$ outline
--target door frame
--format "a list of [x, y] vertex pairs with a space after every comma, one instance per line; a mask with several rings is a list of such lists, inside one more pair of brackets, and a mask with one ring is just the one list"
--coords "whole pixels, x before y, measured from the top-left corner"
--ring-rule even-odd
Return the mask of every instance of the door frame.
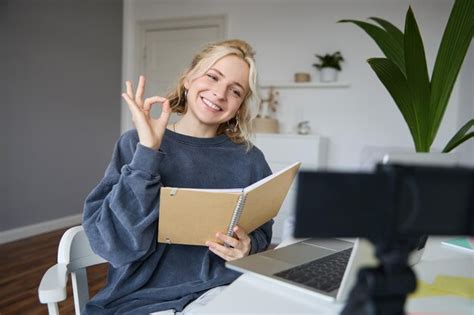
[[[217, 26], [220, 31], [218, 37], [221, 40], [227, 38], [228, 22], [227, 15], [216, 15], [202, 16], [186, 17], [146, 20], [136, 21], [133, 26], [129, 25], [134, 28], [131, 33], [125, 29], [126, 26], [124, 22], [124, 34], [133, 34], [134, 40], [130, 41], [124, 41], [123, 54], [123, 65], [127, 64], [124, 58], [131, 57], [132, 70], [128, 67], [123, 69], [123, 75], [132, 73], [132, 78], [138, 78], [138, 75], [142, 73], [144, 67], [145, 39], [145, 33], [150, 30], [155, 30], [175, 28], [188, 28], [193, 27], [197, 28], [202, 27]], [[126, 103], [122, 100], [122, 106], [121, 133], [134, 127]], [[133, 15], [133, 4], [128, 0], [124, 4], [124, 19]], [[134, 48], [130, 50], [126, 46], [129, 42]], [[123, 81], [129, 78], [123, 77]]]
[[154, 31], [174, 29], [185, 28], [192, 28], [215, 27], [219, 29], [218, 39], [222, 40], [226, 37], [227, 31], [227, 17], [224, 15], [217, 15], [213, 16], [205, 16], [181, 18], [175, 18], [152, 20], [138, 21], [136, 29], [136, 46], [135, 54], [136, 58], [135, 63], [135, 77], [144, 72], [145, 46], [145, 36], [147, 31]]

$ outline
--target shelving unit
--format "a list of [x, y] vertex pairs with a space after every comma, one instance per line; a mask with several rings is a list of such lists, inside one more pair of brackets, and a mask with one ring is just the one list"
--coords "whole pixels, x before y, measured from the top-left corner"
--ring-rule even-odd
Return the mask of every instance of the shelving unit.
[[279, 128], [281, 133], [292, 133], [296, 132], [296, 126], [300, 121], [310, 120], [311, 112], [313, 115], [316, 111], [315, 107], [320, 107], [311, 104], [323, 104], [328, 101], [331, 102], [331, 96], [338, 97], [342, 94], [346, 95], [350, 90], [350, 84], [346, 81], [340, 81], [328, 83], [323, 83], [318, 81], [297, 83], [288, 81], [269, 81], [261, 81], [260, 90], [260, 96], [263, 101], [268, 101], [269, 97], [268, 93], [272, 87], [274, 92], [278, 92], [278, 109], [273, 115], [279, 122]]
[[295, 89], [304, 88], [302, 89], [311, 88], [348, 88], [350, 85], [346, 82], [333, 82], [329, 83], [311, 82], [304, 82], [300, 83], [290, 82], [266, 82], [262, 84], [261, 83], [260, 88], [265, 89], [272, 87], [276, 89]]
[[[257, 133], [252, 141], [265, 155], [265, 157], [272, 171], [276, 172], [297, 161], [301, 161], [301, 170], [316, 170], [325, 169], [327, 164], [328, 150], [329, 140], [325, 137], [317, 135], [276, 134]], [[296, 179], [289, 191], [287, 196], [278, 214], [274, 219], [272, 243], [277, 244], [291, 236], [292, 223], [291, 218], [294, 212], [296, 193]]]

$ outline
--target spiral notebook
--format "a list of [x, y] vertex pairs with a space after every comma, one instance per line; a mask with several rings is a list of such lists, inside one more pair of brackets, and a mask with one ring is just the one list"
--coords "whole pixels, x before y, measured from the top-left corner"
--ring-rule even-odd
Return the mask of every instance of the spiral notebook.
[[174, 244], [199, 245], [205, 246], [206, 241], [223, 242], [215, 238], [216, 232], [226, 232], [228, 236], [233, 234], [233, 227], [238, 225], [249, 233], [276, 216], [282, 204], [300, 167], [301, 163], [297, 162], [276, 173], [268, 176], [245, 188], [233, 189], [201, 189], [166, 187], [161, 187], [160, 198], [160, 214], [158, 222], [158, 242]]

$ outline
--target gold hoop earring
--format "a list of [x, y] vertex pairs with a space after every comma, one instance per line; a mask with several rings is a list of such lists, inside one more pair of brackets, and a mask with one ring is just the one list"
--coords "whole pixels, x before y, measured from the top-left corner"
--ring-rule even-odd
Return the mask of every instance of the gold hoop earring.
[[232, 131], [237, 132], [238, 130], [239, 124], [239, 120], [238, 116], [235, 117], [236, 121], [236, 122], [233, 129], [235, 129]]
[[239, 120], [238, 116], [235, 116], [234, 118], [235, 120], [235, 124], [231, 125], [230, 123], [230, 119], [228, 122], [227, 120], [228, 130], [229, 131], [234, 132], [234, 133], [238, 131], [239, 124]]

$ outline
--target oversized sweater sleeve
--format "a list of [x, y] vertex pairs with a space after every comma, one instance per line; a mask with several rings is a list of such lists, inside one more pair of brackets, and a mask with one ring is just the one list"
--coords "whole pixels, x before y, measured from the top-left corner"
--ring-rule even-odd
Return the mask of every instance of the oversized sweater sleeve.
[[158, 172], [160, 163], [164, 154], [158, 151], [145, 147], [138, 143], [138, 138], [135, 131], [128, 131], [118, 141], [114, 149], [111, 162], [107, 168], [104, 177], [88, 196], [85, 201], [83, 219], [83, 226], [94, 252], [110, 262], [115, 268], [140, 259], [156, 249], [157, 220], [158, 216], [159, 194], [161, 183], [160, 176]]
[[266, 250], [269, 246], [271, 241], [272, 235], [272, 228], [274, 221], [270, 220], [258, 228], [249, 235], [251, 240], [251, 249], [249, 254], [254, 254]]

